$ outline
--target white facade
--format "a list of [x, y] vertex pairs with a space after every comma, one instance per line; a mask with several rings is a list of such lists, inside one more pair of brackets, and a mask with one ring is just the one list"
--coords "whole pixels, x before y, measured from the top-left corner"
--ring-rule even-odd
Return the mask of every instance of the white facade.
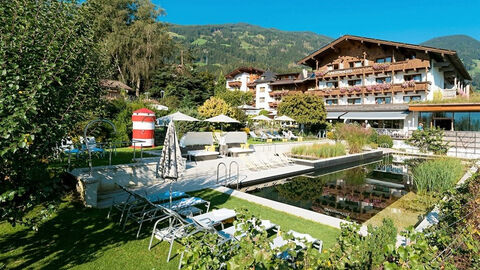
[[[232, 79], [227, 79], [226, 82], [226, 88], [230, 90], [240, 90], [244, 92], [248, 91], [248, 87], [247, 85], [250, 79], [250, 74], [245, 72], [238, 74]], [[240, 88], [237, 88], [229, 86], [229, 83], [234, 81], [241, 82], [241, 84]]]
[[259, 109], [264, 109], [268, 110], [270, 109], [269, 102], [273, 102], [275, 100], [268, 94], [272, 91], [270, 87], [269, 83], [259, 83], [258, 85], [257, 83], [255, 90], [256, 90], [255, 101], [256, 106], [255, 107]]

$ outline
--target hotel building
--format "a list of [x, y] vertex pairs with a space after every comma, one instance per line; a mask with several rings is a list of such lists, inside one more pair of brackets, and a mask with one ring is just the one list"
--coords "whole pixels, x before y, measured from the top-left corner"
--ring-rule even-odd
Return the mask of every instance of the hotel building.
[[300, 91], [323, 97], [326, 105], [328, 121], [361, 122], [367, 120], [374, 128], [395, 130], [398, 134], [405, 135], [422, 123], [426, 126], [436, 126], [449, 131], [480, 131], [480, 104], [444, 104], [440, 105], [416, 104], [421, 102], [453, 98], [459, 96], [469, 97], [470, 93], [470, 76], [455, 51], [376, 39], [346, 35], [337, 39], [302, 59], [297, 63], [311, 68], [312, 72], [303, 71], [299, 73], [277, 74], [269, 70], [265, 71], [252, 68], [243, 68], [227, 75], [227, 87], [231, 89], [236, 85], [237, 89], [255, 91], [255, 107], [275, 111], [282, 97], [292, 91]]

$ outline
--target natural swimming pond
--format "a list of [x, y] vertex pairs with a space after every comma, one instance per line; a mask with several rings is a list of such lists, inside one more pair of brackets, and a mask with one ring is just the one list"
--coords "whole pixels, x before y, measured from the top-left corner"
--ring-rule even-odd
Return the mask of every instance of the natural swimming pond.
[[410, 181], [408, 175], [408, 166], [402, 162], [396, 161], [389, 155], [380, 160], [362, 164], [352, 164], [336, 171], [329, 171], [321, 170], [306, 174], [245, 188], [243, 190], [254, 195], [311, 210], [320, 213], [344, 219], [348, 217], [358, 222], [364, 222], [406, 194], [410, 188]]

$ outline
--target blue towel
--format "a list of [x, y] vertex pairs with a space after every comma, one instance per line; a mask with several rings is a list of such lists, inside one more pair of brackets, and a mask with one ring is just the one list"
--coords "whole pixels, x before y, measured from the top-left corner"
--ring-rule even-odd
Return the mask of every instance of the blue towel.
[[[155, 202], [169, 200], [170, 196], [170, 193], [168, 192], [161, 192], [159, 193], [149, 194], [147, 198], [151, 201]], [[186, 193], [181, 191], [173, 191], [171, 195], [173, 200], [181, 197], [185, 197], [186, 195]]]

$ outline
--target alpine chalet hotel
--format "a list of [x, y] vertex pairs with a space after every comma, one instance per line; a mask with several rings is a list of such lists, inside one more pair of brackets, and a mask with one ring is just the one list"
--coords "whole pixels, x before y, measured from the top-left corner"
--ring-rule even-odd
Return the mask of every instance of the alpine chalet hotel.
[[300, 60], [298, 64], [310, 67], [314, 72], [303, 71], [299, 73], [278, 74], [253, 68], [240, 68], [227, 75], [227, 88], [255, 92], [255, 109], [267, 109], [274, 112], [282, 97], [292, 91], [301, 91], [323, 97], [327, 108], [327, 120], [360, 123], [366, 120], [375, 128], [389, 130], [399, 137], [407, 135], [409, 130], [414, 130], [421, 123], [426, 126], [436, 126], [449, 131], [480, 131], [480, 104], [420, 104], [418, 102], [453, 98], [457, 96], [469, 97], [471, 78], [455, 51], [390, 41], [355, 36], [345, 35]]

